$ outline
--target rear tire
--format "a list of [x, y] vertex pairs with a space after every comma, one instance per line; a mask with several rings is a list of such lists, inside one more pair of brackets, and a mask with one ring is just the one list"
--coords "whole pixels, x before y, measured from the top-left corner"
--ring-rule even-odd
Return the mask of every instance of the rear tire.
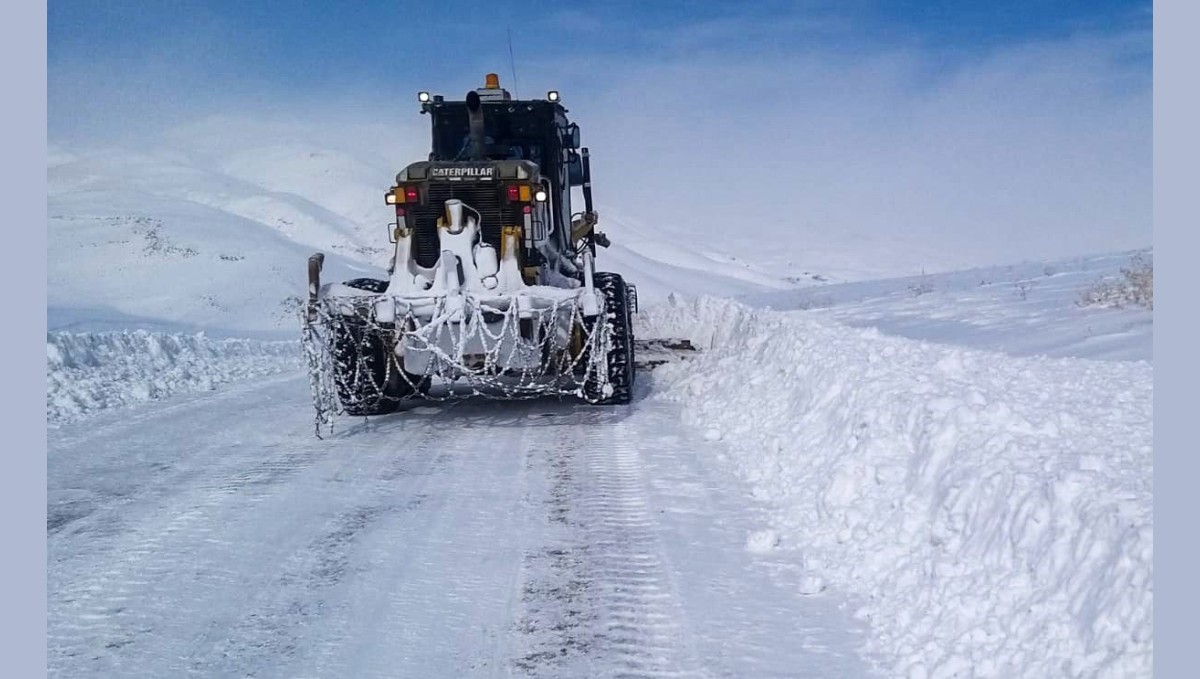
[[367, 278], [359, 278], [344, 282], [344, 285], [369, 292], [378, 293], [383, 293], [387, 291], [390, 281], [386, 280]]
[[342, 317], [333, 329], [334, 380], [336, 392], [346, 414], [353, 416], [367, 416], [391, 413], [398, 409], [401, 400], [413, 394], [413, 385], [421, 386], [422, 377], [408, 373], [402, 374], [402, 365], [392, 352], [395, 344], [394, 331], [369, 326], [363, 319]]
[[603, 294], [605, 308], [596, 320], [589, 322], [587, 329], [590, 334], [596, 321], [608, 322], [610, 330], [610, 344], [607, 356], [607, 384], [611, 390], [606, 393], [603, 385], [597, 378], [588, 379], [584, 385], [585, 399], [594, 404], [605, 405], [626, 404], [631, 401], [635, 376], [634, 353], [634, 339], [632, 323], [632, 312], [629, 302], [628, 286], [618, 273], [595, 273], [593, 279], [595, 288]]

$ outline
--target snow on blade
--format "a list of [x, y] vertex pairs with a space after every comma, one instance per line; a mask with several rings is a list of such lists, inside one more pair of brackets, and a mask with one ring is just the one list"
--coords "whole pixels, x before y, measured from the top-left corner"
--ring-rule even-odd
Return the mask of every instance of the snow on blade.
[[73, 421], [100, 409], [159, 399], [178, 392], [214, 389], [217, 385], [240, 379], [297, 369], [302, 365], [298, 342], [237, 339], [211, 339], [202, 334], [174, 334], [137, 330], [133, 331], [84, 333], [54, 332], [47, 334], [47, 419], [51, 426]]
[[708, 351], [655, 372], [669, 399], [684, 403], [685, 422], [728, 444], [733, 465], [770, 509], [781, 546], [801, 548], [808, 573], [795, 585], [813, 594], [829, 586], [860, 599], [858, 614], [875, 628], [872, 649], [895, 661], [890, 674], [911, 677], [1106, 677], [1149, 676], [1152, 665], [1152, 368], [1149, 363], [1018, 357], [884, 336], [872, 329], [855, 329], [800, 314], [753, 310], [733, 302], [706, 298], [692, 303], [675, 302], [644, 311], [641, 336], [685, 336]]

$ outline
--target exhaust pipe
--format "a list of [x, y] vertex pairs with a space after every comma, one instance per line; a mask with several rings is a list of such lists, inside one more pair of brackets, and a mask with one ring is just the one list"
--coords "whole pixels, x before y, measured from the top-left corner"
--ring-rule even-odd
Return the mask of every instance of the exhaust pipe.
[[469, 130], [470, 160], [480, 161], [485, 159], [485, 135], [484, 116], [480, 98], [477, 92], [471, 91], [466, 94], [466, 102], [468, 113]]

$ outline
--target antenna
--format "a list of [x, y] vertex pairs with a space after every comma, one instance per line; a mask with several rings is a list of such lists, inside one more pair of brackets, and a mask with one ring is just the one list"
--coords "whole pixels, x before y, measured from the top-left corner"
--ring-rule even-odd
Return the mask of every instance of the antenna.
[[506, 26], [508, 41], [508, 45], [510, 56], [510, 66], [512, 71], [514, 87], [514, 94], [519, 101], [519, 87], [516, 73], [515, 62], [511, 33], [511, 25]]

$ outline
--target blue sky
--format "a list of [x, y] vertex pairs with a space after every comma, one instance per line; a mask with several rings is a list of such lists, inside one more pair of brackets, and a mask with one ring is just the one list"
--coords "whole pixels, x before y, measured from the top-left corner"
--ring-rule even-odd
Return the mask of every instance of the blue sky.
[[[524, 0], [517, 2], [279, 2], [275, 0], [252, 2], [174, 2], [55, 0], [48, 5], [50, 60], [97, 54], [146, 55], [177, 41], [189, 44], [197, 30], [241, 53], [258, 52], [268, 57], [261, 65], [269, 72], [282, 73], [298, 65], [303, 71], [331, 57], [340, 65], [372, 68], [380, 51], [408, 44], [421, 48], [445, 47], [448, 38], [470, 44], [473, 37], [497, 33], [502, 40], [508, 25], [530, 59], [581, 50], [587, 53], [634, 49], [653, 53], [663, 32], [685, 32], [717, 22], [776, 22], [786, 29], [772, 38], [836, 41], [858, 49], [889, 43], [914, 41], [935, 48], [983, 48], [1013, 41], [1061, 38], [1080, 31], [1116, 31], [1150, 27], [1150, 2], [1146, 0], [1016, 0], [981, 2], [966, 0], [835, 0], [736, 2], [676, 2]], [[729, 35], [730, 48], [754, 48], [755, 34]], [[572, 40], [600, 28], [605, 40], [579, 45]], [[462, 65], [470, 61], [460, 54], [453, 62]]]
[[[868, 242], [883, 242], [879, 234], [900, 234], [929, 254], [913, 261], [965, 265], [1148, 246], [1152, 221], [1152, 21], [1150, 0], [875, 1], [833, 0], [741, 2], [551, 2], [546, 0], [416, 3], [147, 2], [54, 0], [49, 4], [48, 125], [51, 142], [78, 145], [103, 140], [138, 146], [157, 133], [216, 116], [253, 121], [247, 129], [309, 129], [305, 143], [367, 129], [353, 142], [401, 165], [428, 152], [427, 120], [416, 114], [415, 92], [423, 88], [457, 98], [495, 70], [506, 87], [528, 97], [558, 88], [592, 148], [598, 195], [618, 196], [621, 209], [644, 220], [703, 233], [789, 214], [817, 237], [833, 229]], [[518, 81], [512, 80], [507, 31], [511, 30]]]
[[922, 67], [932, 78], [1009, 46], [1066, 39], [1079, 35], [1143, 36], [1125, 55], [1134, 68], [1149, 74], [1151, 16], [1149, 0], [1011, 0], [1007, 2], [818, 0], [791, 2], [573, 2], [534, 0], [487, 2], [225, 2], [54, 0], [47, 6], [51, 133], [68, 127], [81, 100], [161, 107], [165, 98], [201, 109], [223, 99], [265, 104], [273, 100], [320, 100], [332, 93], [388, 99], [416, 88], [459, 90], [491, 69], [512, 80], [506, 33], [512, 32], [518, 81], [537, 92], [547, 84], [565, 89], [602, 86], [605, 77], [586, 66], [716, 57], [738, 60], [816, 51], [832, 55], [866, 55], [897, 50], [921, 53]]

